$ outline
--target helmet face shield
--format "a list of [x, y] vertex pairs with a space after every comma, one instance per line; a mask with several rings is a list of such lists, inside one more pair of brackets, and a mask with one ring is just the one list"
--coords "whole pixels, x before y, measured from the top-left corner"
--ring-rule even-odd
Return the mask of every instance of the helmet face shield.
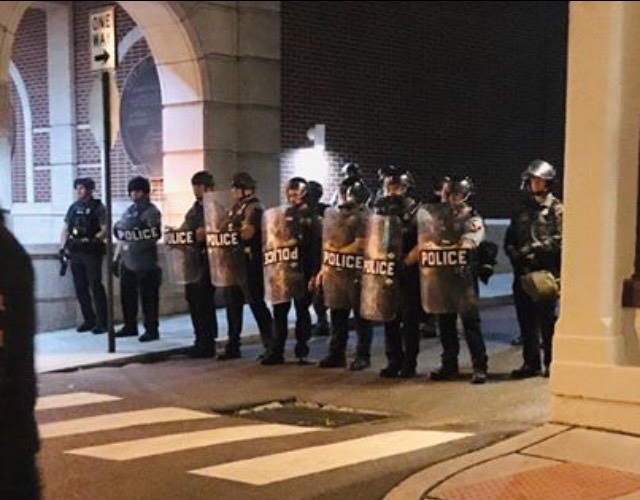
[[305, 201], [309, 191], [309, 186], [306, 180], [300, 177], [294, 177], [288, 181], [286, 188], [286, 195], [288, 203], [294, 205], [298, 205]]

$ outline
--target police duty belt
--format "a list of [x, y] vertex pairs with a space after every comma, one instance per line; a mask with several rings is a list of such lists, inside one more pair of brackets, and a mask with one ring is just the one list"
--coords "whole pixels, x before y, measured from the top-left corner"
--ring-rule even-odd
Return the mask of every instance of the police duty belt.
[[122, 229], [116, 229], [116, 237], [118, 240], [130, 242], [143, 241], [156, 240], [160, 239], [160, 227], [154, 227], [150, 228], [137, 228], [124, 230]]

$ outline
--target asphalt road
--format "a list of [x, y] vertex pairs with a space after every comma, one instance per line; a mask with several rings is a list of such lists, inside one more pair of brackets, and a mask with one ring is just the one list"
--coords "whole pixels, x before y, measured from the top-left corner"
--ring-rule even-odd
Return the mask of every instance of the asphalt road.
[[[453, 382], [431, 382], [426, 374], [437, 367], [440, 350], [437, 339], [423, 339], [419, 365], [420, 377], [408, 380], [383, 380], [377, 375], [384, 362], [381, 330], [376, 331], [373, 368], [360, 372], [295, 365], [262, 367], [253, 360], [259, 346], [243, 346], [243, 359], [230, 361], [192, 360], [177, 355], [155, 363], [135, 363], [116, 368], [99, 368], [39, 376], [41, 408], [37, 411], [43, 446], [39, 457], [45, 500], [89, 499], [379, 499], [407, 476], [433, 463], [476, 449], [544, 422], [548, 409], [547, 379], [538, 378], [511, 382], [506, 374], [521, 363], [519, 348], [510, 345], [515, 323], [512, 307], [499, 307], [483, 311], [483, 324], [490, 357], [490, 380], [485, 386], [473, 386], [465, 379]], [[239, 414], [238, 410], [271, 401], [294, 401], [307, 406]], [[312, 356], [318, 359], [326, 352], [326, 338], [312, 340]], [[460, 369], [470, 375], [470, 362], [463, 342]]]

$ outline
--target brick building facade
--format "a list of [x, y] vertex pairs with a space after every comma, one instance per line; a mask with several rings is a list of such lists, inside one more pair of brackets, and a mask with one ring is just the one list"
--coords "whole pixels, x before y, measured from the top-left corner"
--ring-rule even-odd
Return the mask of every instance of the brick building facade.
[[[563, 170], [566, 44], [568, 3], [564, 2], [312, 2], [282, 1], [282, 180], [296, 172], [321, 177], [326, 191], [335, 189], [340, 165], [347, 160], [357, 161], [373, 184], [378, 167], [394, 163], [410, 169], [415, 175], [419, 192], [427, 193], [434, 178], [448, 173], [471, 175], [477, 185], [479, 210], [487, 217], [507, 217], [519, 184], [519, 175], [528, 161], [541, 156]], [[296, 168], [295, 151], [309, 145], [305, 132], [315, 124], [326, 124], [326, 155], [328, 173], [320, 172], [322, 165]]]

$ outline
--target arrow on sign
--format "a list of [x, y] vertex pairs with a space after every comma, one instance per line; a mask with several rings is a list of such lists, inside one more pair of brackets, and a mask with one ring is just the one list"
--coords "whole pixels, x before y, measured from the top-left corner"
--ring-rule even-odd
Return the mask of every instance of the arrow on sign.
[[105, 50], [103, 53], [94, 57], [94, 61], [99, 62], [106, 63], [110, 56], [108, 52]]

